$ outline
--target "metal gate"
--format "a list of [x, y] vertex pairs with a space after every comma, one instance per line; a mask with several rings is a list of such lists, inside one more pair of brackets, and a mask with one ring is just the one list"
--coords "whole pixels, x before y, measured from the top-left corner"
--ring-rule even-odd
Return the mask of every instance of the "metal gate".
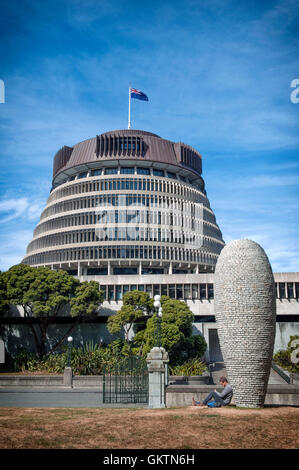
[[148, 403], [148, 373], [146, 359], [134, 356], [129, 357], [121, 360], [116, 364], [112, 366], [107, 366], [104, 368], [103, 383], [103, 403]]

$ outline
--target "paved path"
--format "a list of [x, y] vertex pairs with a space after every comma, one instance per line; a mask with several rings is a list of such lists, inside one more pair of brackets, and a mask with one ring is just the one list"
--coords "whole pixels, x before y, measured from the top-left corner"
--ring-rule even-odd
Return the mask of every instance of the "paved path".
[[[221, 376], [226, 376], [226, 370], [224, 364], [225, 363], [215, 363], [215, 368], [211, 369], [213, 381], [214, 384], [219, 384], [219, 380]], [[269, 379], [268, 384], [271, 385], [288, 385], [286, 381], [274, 370], [271, 368], [270, 376]]]
[[[33, 387], [29, 386], [17, 387], [4, 386], [0, 388], [0, 407], [26, 407], [35, 408], [45, 407], [84, 408], [96, 408], [100, 407], [115, 408], [134, 407], [132, 408], [143, 407], [147, 407], [147, 405], [139, 404], [104, 404], [102, 390], [98, 387], [83, 387], [73, 388], [49, 386], [47, 387]], [[219, 384], [219, 379], [221, 375], [226, 375], [226, 370], [223, 363], [216, 363], [215, 368], [211, 370], [214, 384]], [[278, 373], [271, 369], [269, 385], [277, 385], [284, 388], [290, 387], [280, 376]]]
[[112, 407], [116, 408], [131, 407], [142, 407], [148, 405], [132, 404], [104, 404], [102, 400], [102, 392], [96, 388], [76, 388], [71, 389], [67, 388], [31, 387], [4, 387], [0, 389], [0, 407], [23, 407], [34, 408], [47, 407], [82, 408]]

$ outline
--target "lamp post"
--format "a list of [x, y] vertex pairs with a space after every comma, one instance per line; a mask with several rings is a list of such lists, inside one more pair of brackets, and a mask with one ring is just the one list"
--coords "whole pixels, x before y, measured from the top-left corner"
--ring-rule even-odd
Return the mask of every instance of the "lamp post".
[[156, 309], [156, 314], [155, 329], [154, 342], [155, 342], [154, 346], [159, 347], [161, 347], [161, 323], [162, 313], [162, 309], [160, 301], [160, 295], [156, 295], [154, 298], [154, 306]]
[[68, 344], [67, 359], [67, 367], [71, 367], [71, 359], [72, 343], [73, 339], [70, 335], [67, 340], [68, 340]]
[[73, 376], [71, 366], [71, 359], [72, 343], [73, 339], [70, 335], [67, 339], [68, 343], [67, 350], [67, 362], [66, 366], [64, 370], [64, 377], [63, 382], [64, 386], [71, 387], [73, 386]]

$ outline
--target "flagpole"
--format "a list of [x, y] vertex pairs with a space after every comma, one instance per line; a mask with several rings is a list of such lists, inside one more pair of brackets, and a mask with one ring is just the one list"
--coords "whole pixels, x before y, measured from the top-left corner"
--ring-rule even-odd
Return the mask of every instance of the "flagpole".
[[132, 128], [131, 127], [130, 115], [131, 113], [131, 87], [129, 87], [129, 103], [128, 118], [128, 129]]

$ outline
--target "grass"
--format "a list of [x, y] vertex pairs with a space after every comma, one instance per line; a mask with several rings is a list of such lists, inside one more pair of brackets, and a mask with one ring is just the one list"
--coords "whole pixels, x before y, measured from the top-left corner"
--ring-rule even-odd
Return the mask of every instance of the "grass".
[[117, 409], [101, 408], [60, 409], [38, 408], [0, 408], [0, 448], [5, 449], [102, 449], [193, 449], [216, 448], [270, 449], [283, 448], [299, 448], [299, 408], [290, 407], [256, 409], [218, 408], [213, 410], [188, 407], [157, 410], [153, 409], [137, 409], [121, 408]]

